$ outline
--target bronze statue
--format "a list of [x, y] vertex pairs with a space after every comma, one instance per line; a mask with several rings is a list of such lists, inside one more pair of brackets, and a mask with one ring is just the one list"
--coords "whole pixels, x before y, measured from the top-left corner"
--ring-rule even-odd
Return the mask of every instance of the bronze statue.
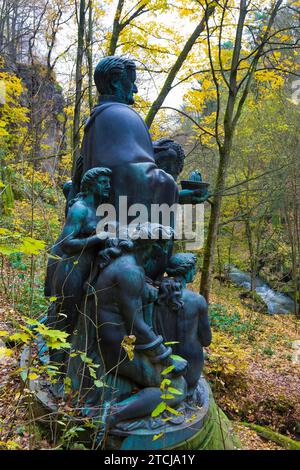
[[73, 179], [73, 187], [68, 198], [72, 198], [79, 190], [79, 186], [82, 175], [85, 171], [96, 166], [104, 166], [113, 170], [112, 181], [114, 192], [113, 202], [118, 212], [119, 196], [127, 196], [129, 206], [136, 203], [144, 204], [149, 210], [152, 204], [160, 204], [164, 203], [170, 206], [178, 201], [178, 189], [172, 177], [157, 167], [154, 158], [153, 144], [147, 127], [138, 113], [129, 106], [134, 103], [134, 93], [138, 92], [135, 84], [136, 76], [136, 70], [134, 62], [125, 58], [112, 56], [103, 58], [96, 67], [94, 75], [96, 86], [100, 95], [99, 102], [93, 111], [85, 126], [80, 158], [77, 162], [76, 169]]
[[[45, 292], [52, 300], [48, 313], [47, 324], [69, 333], [70, 351], [50, 351], [50, 359], [59, 364], [59, 372], [71, 382], [73, 404], [81, 414], [101, 421], [105, 431], [113, 432], [117, 430], [127, 433], [132, 429], [149, 430], [169, 426], [183, 425], [181, 438], [187, 438], [192, 431], [187, 421], [199, 411], [201, 388], [199, 380], [203, 365], [203, 347], [210, 343], [211, 337], [205, 300], [185, 287], [192, 280], [195, 272], [195, 257], [190, 254], [172, 254], [174, 239], [173, 227], [147, 221], [138, 224], [132, 233], [130, 226], [119, 224], [119, 196], [128, 196], [128, 205], [142, 203], [149, 211], [153, 204], [165, 204], [169, 207], [178, 202], [178, 190], [176, 181], [183, 168], [184, 154], [182, 147], [170, 139], [162, 139], [153, 144], [148, 129], [140, 116], [130, 107], [134, 102], [136, 72], [135, 65], [131, 60], [117, 57], [106, 57], [97, 64], [94, 77], [100, 98], [85, 126], [82, 148], [71, 183], [65, 184], [64, 193], [67, 199], [66, 221], [61, 234], [52, 250], [47, 269]], [[110, 203], [117, 211], [116, 220], [108, 220], [118, 229], [114, 237], [107, 231], [98, 234], [100, 218], [98, 210], [105, 203]], [[195, 204], [207, 199], [207, 194], [188, 189], [180, 192], [179, 202]], [[150, 414], [164, 400], [164, 414], [153, 419]], [[64, 394], [63, 379], [53, 391], [57, 395]]]
[[[155, 142], [154, 143], [154, 147], [155, 161], [158, 167], [175, 178], [174, 179], [176, 183], [179, 176], [183, 170], [185, 157], [184, 151], [181, 145], [177, 142], [168, 138], [162, 138]], [[205, 202], [209, 197], [209, 191], [204, 192], [198, 189], [181, 189], [179, 192], [179, 204], [199, 204]]]
[[170, 258], [169, 264], [166, 270], [169, 276], [162, 281], [159, 292], [158, 305], [155, 311], [155, 318], [154, 322], [156, 332], [164, 337], [166, 341], [172, 342], [177, 341], [172, 347], [174, 353], [179, 355], [186, 359], [188, 364], [186, 378], [188, 386], [188, 394], [192, 395], [198, 383], [203, 367], [203, 346], [208, 346], [211, 341], [211, 333], [208, 316], [208, 308], [204, 297], [186, 288], [186, 284], [191, 283], [195, 277], [196, 271], [196, 256], [190, 253], [178, 253]]
[[[110, 188], [111, 171], [107, 168], [94, 168], [85, 173], [81, 182], [81, 191], [75, 199], [71, 202], [66, 221], [61, 234], [51, 252], [52, 256], [48, 262], [46, 281], [47, 295], [56, 299], [50, 305], [47, 321], [48, 325], [56, 329], [60, 329], [70, 334], [73, 332], [80, 311], [84, 288], [84, 284], [88, 279], [92, 272], [95, 257], [100, 248], [104, 246], [105, 241], [96, 234], [96, 228], [99, 218], [96, 214], [98, 206], [109, 198]], [[66, 355], [60, 351], [53, 351], [50, 359], [61, 363]]]

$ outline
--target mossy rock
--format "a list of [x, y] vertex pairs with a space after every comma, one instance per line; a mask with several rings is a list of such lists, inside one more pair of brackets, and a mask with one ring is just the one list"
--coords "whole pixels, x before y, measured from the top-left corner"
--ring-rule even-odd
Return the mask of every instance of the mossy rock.
[[217, 405], [214, 400], [212, 393], [210, 391], [210, 404], [206, 420], [201, 430], [190, 439], [171, 449], [182, 450], [237, 450], [242, 449], [241, 443], [234, 432], [231, 424], [229, 420], [222, 410]]
[[267, 440], [274, 442], [280, 446], [287, 450], [300, 450], [300, 442], [294, 440], [288, 437], [278, 433], [268, 428], [258, 425], [250, 423], [242, 422], [241, 424], [257, 432], [256, 433]]

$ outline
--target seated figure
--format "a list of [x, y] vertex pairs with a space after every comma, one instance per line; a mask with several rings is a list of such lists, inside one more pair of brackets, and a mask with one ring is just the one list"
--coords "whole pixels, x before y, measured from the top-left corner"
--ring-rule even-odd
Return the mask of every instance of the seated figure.
[[133, 61], [123, 57], [110, 56], [102, 59], [96, 67], [94, 75], [95, 83], [100, 96], [98, 105], [94, 108], [85, 126], [80, 157], [77, 159], [75, 172], [73, 176], [73, 185], [69, 195], [69, 199], [73, 198], [79, 190], [79, 186], [82, 175], [87, 170], [96, 166], [104, 166], [113, 170], [112, 185], [114, 189], [111, 199], [119, 217], [119, 196], [127, 196], [128, 207], [137, 203], [144, 204], [149, 212], [152, 204], [160, 204], [164, 203], [170, 206], [178, 201], [178, 191], [177, 186], [171, 176], [156, 166], [154, 158], [153, 144], [147, 127], [140, 115], [128, 105], [134, 104], [134, 93], [138, 92], [135, 84], [136, 76], [136, 67]]
[[201, 295], [186, 288], [186, 284], [192, 282], [195, 276], [196, 256], [190, 253], [179, 253], [172, 256], [166, 271], [169, 276], [163, 279], [160, 286], [158, 304], [155, 310], [154, 319], [154, 328], [157, 334], [161, 334], [166, 342], [171, 342], [175, 341], [179, 343], [172, 345], [173, 352], [181, 356], [187, 360], [188, 364], [186, 379], [188, 387], [188, 395], [191, 396], [195, 390], [203, 368], [203, 347], [208, 346], [211, 341], [211, 331], [208, 316], [208, 310], [206, 301]]
[[[100, 217], [96, 217], [97, 206], [109, 198], [111, 171], [107, 168], [95, 168], [85, 173], [81, 183], [81, 191], [71, 203], [62, 233], [51, 251], [52, 257], [48, 261], [46, 280], [46, 294], [50, 297], [54, 297], [55, 301], [50, 305], [46, 324], [56, 329], [60, 329], [70, 334], [73, 332], [78, 316], [84, 291], [84, 284], [91, 274], [95, 257], [99, 250], [104, 247], [105, 241], [96, 235], [96, 227]], [[52, 360], [63, 363], [65, 355], [60, 351], [54, 351], [50, 354]]]
[[[211, 335], [207, 314], [207, 304], [202, 297], [186, 289], [186, 283], [191, 282], [195, 272], [195, 256], [179, 254], [172, 257], [175, 221], [174, 216], [162, 224], [149, 222], [150, 212], [154, 205], [178, 206], [178, 190], [176, 180], [183, 168], [184, 153], [180, 145], [168, 139], [162, 139], [153, 145], [148, 129], [140, 115], [130, 107], [134, 102], [133, 95], [137, 92], [135, 63], [127, 58], [110, 56], [101, 60], [95, 70], [94, 79], [100, 98], [85, 126], [80, 156], [76, 162], [72, 182], [65, 185], [64, 193], [67, 200], [65, 225], [59, 238], [51, 251], [52, 257], [48, 264], [45, 292], [53, 301], [48, 311], [47, 324], [69, 334], [70, 351], [50, 350], [50, 359], [60, 364], [59, 373], [65, 375], [71, 385], [73, 403], [81, 413], [105, 424], [105, 432], [112, 428], [132, 430], [132, 420], [146, 417], [151, 422], [151, 412], [164, 401], [164, 413], [172, 412], [176, 417], [160, 417], [162, 427], [173, 420], [183, 423], [185, 414], [171, 408], [184, 409], [188, 390], [191, 397], [197, 385], [203, 365], [203, 347], [210, 343]], [[147, 209], [147, 219], [138, 223], [129, 237], [131, 219], [123, 220], [123, 207], [119, 204], [127, 197], [127, 207], [142, 203]], [[111, 203], [116, 214], [104, 218], [118, 230], [110, 239], [106, 230], [101, 238], [96, 232], [102, 220], [96, 210], [104, 202]], [[181, 191], [180, 202], [184, 204], [203, 202], [196, 191]], [[60, 380], [56, 395], [65, 394], [64, 383]], [[163, 343], [175, 340], [175, 347]], [[167, 271], [169, 278], [162, 278]], [[119, 235], [124, 228], [125, 236]]]
[[[172, 349], [163, 345], [163, 337], [155, 333], [150, 315], [146, 320], [143, 302], [154, 302], [157, 297], [153, 293], [149, 294], [146, 278], [156, 278], [156, 262], [165, 259], [165, 268], [168, 261], [169, 244], [172, 231], [169, 227], [146, 223], [138, 229], [132, 240], [107, 239], [105, 250], [101, 250], [97, 259], [98, 271], [93, 283], [93, 292], [89, 294], [77, 323], [77, 334], [71, 339], [74, 350], [84, 350], [89, 358], [98, 365], [96, 372], [98, 381], [105, 382], [104, 388], [97, 389], [93, 384], [94, 378], [90, 377], [86, 368], [78, 356], [71, 360], [68, 374], [71, 378], [74, 391], [80, 388], [90, 415], [97, 412], [97, 408], [105, 396], [106, 402], [111, 403], [109, 417], [106, 418], [106, 426], [111, 427], [125, 419], [148, 416], [162, 400], [160, 386], [162, 379], [162, 370], [173, 365], [170, 375], [173, 385], [182, 393], [167, 401], [173, 406], [182, 402], [186, 395], [186, 382], [182, 376], [186, 368], [186, 361], [171, 358]], [[133, 358], [128, 356], [124, 347], [124, 338], [135, 337]], [[166, 235], [167, 239], [151, 239], [153, 225]]]
[[[172, 139], [167, 138], [163, 138], [153, 143], [154, 149], [155, 161], [158, 167], [159, 168], [172, 176], [176, 183], [179, 176], [183, 170], [185, 157], [184, 151], [181, 145]], [[197, 189], [192, 190], [188, 189], [183, 189], [179, 191], [179, 204], [199, 204], [205, 202], [209, 197], [209, 192], [203, 195], [202, 192]]]

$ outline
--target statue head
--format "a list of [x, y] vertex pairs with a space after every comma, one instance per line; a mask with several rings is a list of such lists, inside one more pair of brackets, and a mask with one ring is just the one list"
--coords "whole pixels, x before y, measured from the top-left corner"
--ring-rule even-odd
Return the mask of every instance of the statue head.
[[108, 266], [112, 261], [121, 256], [132, 252], [134, 247], [133, 243], [129, 240], [127, 240], [116, 238], [107, 238], [105, 244], [105, 248], [99, 252], [97, 261], [100, 270], [102, 270]]
[[196, 264], [197, 258], [195, 254], [189, 253], [177, 253], [170, 258], [168, 266], [166, 271], [169, 276], [176, 277], [180, 277], [184, 278], [187, 283], [192, 282], [196, 274]]
[[175, 313], [179, 311], [183, 307], [182, 292], [182, 287], [181, 283], [169, 278], [164, 278], [161, 283], [159, 289], [158, 305], [162, 305], [163, 307], [167, 306], [170, 310], [170, 311]]
[[91, 169], [86, 172], [82, 178], [81, 183], [81, 193], [94, 193], [99, 197], [103, 199], [108, 199], [110, 195], [110, 183], [112, 171], [108, 168], [101, 167], [97, 167]]
[[147, 276], [153, 279], [155, 279], [164, 273], [169, 261], [171, 250], [173, 245], [174, 231], [171, 227], [155, 223], [146, 222], [137, 227], [130, 237], [134, 242], [135, 249], [136, 253], [140, 254], [142, 259], [142, 264]]
[[174, 178], [175, 182], [183, 169], [185, 156], [184, 150], [180, 144], [171, 139], [166, 138], [162, 138], [155, 142], [154, 143], [154, 151], [155, 161], [158, 167], [163, 170], [170, 175]]
[[68, 198], [68, 196], [72, 188], [72, 180], [70, 180], [65, 183], [64, 182], [63, 189], [63, 193], [65, 197], [66, 201]]
[[100, 60], [95, 69], [94, 74], [94, 79], [98, 92], [102, 95], [112, 95], [120, 100], [120, 102], [130, 105], [134, 104], [134, 98], [133, 96], [138, 90], [135, 84], [136, 76], [136, 67], [133, 61], [125, 57], [109, 56]]

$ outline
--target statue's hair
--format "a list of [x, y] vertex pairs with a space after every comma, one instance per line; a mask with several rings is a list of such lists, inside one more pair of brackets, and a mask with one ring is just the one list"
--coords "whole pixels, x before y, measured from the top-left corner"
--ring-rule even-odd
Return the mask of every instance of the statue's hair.
[[74, 198], [69, 201], [68, 205], [69, 209], [71, 207], [77, 202], [81, 200], [86, 196], [89, 189], [95, 180], [100, 176], [106, 176], [110, 177], [112, 173], [112, 171], [108, 168], [100, 167], [96, 167], [87, 171], [82, 178], [80, 187], [80, 191]]
[[171, 139], [167, 138], [162, 138], [154, 142], [154, 151], [155, 161], [159, 167], [159, 160], [166, 158], [166, 154], [163, 153], [163, 151], [167, 151], [169, 156], [175, 158], [179, 169], [179, 173], [181, 173], [183, 169], [185, 157], [185, 153], [182, 146], [177, 142]]
[[168, 266], [166, 270], [166, 271], [169, 276], [184, 275], [191, 269], [196, 265], [197, 258], [195, 254], [189, 253], [177, 253], [170, 258]]
[[71, 181], [73, 180], [71, 180], [64, 183], [63, 188], [63, 193], [66, 199], [68, 198], [68, 195], [72, 187], [73, 182]]
[[105, 249], [99, 252], [98, 258], [97, 262], [100, 270], [102, 270], [106, 267], [115, 259], [123, 255], [123, 254], [132, 252], [134, 247], [133, 243], [129, 240], [116, 239], [108, 238], [105, 244]]
[[106, 176], [110, 177], [112, 173], [112, 172], [109, 168], [101, 167], [96, 167], [87, 171], [83, 176], [81, 182], [81, 186], [80, 188], [82, 193], [84, 193], [88, 191], [88, 190], [96, 179], [101, 176]]
[[128, 69], [135, 69], [136, 66], [133, 60], [124, 57], [112, 56], [108, 56], [101, 59], [98, 63], [95, 69], [94, 74], [94, 79], [97, 89], [100, 94], [111, 94], [113, 91], [111, 87], [111, 81], [114, 77], [118, 78]]
[[182, 288], [181, 283], [172, 279], [168, 278], [164, 278], [160, 285], [159, 292], [158, 301], [158, 305], [165, 306], [169, 307], [172, 312], [178, 312], [184, 305], [183, 301], [181, 297], [182, 293]]

